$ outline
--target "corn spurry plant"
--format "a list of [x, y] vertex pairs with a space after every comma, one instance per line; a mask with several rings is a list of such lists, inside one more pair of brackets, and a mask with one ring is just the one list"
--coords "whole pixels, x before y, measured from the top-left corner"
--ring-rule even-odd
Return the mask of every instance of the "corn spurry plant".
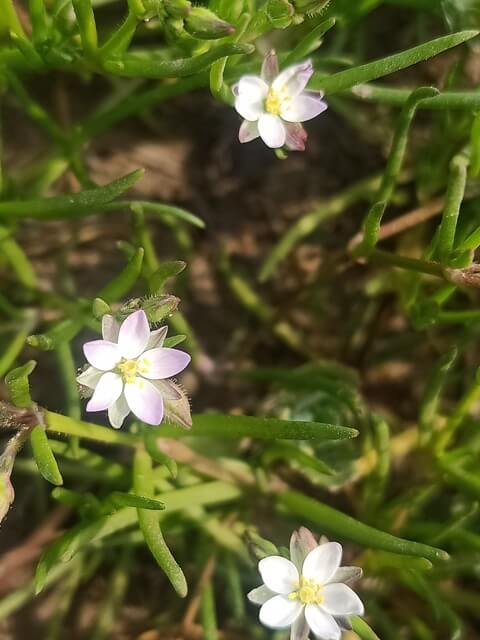
[[[72, 0], [0, 0], [0, 352], [2, 449], [0, 455], [0, 618], [5, 637], [154, 638], [386, 639], [479, 639], [478, 583], [479, 575], [479, 339], [480, 131], [478, 80], [478, 0]], [[289, 551], [282, 546], [294, 529]]]

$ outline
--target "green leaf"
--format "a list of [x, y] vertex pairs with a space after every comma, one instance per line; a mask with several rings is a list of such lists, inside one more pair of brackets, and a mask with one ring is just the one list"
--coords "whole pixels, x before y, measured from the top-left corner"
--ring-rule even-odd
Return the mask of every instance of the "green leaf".
[[0, 202], [0, 218], [14, 219], [32, 218], [45, 220], [50, 219], [59, 219], [87, 215], [95, 213], [97, 208], [112, 201], [134, 184], [143, 174], [143, 170], [139, 169], [107, 185], [71, 194], [42, 199], [30, 200], [8, 201]]
[[378, 636], [362, 618], [355, 616], [350, 619], [353, 631], [358, 635], [361, 640], [381, 640]]
[[192, 433], [178, 430], [175, 426], [163, 425], [156, 431], [165, 437], [184, 437], [193, 434], [197, 437], [230, 438], [238, 438], [249, 437], [262, 439], [311, 440], [323, 441], [328, 440], [339, 440], [352, 438], [358, 436], [358, 430], [335, 425], [313, 422], [291, 421], [274, 418], [264, 418], [248, 416], [236, 416], [217, 414], [198, 414], [193, 416], [193, 422]]
[[160, 449], [158, 445], [158, 434], [148, 429], [145, 431], [144, 438], [145, 448], [152, 459], [156, 462], [165, 466], [168, 470], [172, 478], [177, 478], [178, 468], [176, 461], [171, 458]]
[[355, 542], [368, 548], [380, 549], [403, 555], [419, 556], [435, 562], [449, 560], [449, 555], [445, 551], [420, 543], [403, 539], [369, 526], [331, 507], [295, 491], [286, 491], [278, 496], [279, 503], [288, 508], [291, 513], [306, 519], [320, 527], [322, 532], [328, 535], [332, 535]]
[[16, 407], [29, 407], [33, 403], [30, 395], [29, 378], [30, 375], [36, 367], [36, 362], [32, 360], [6, 374], [5, 381], [11, 401]]
[[[155, 559], [166, 575], [177, 593], [181, 597], [186, 597], [188, 590], [187, 582], [182, 570], [175, 560], [164, 539], [157, 514], [139, 507], [137, 513], [139, 526], [147, 545]], [[138, 449], [135, 454], [133, 468], [133, 483], [135, 491], [140, 494], [153, 495], [154, 490], [152, 460], [146, 451]]]
[[98, 298], [100, 298], [108, 303], [119, 301], [123, 297], [133, 288], [141, 273], [144, 255], [144, 248], [138, 248], [135, 253], [130, 259], [126, 267], [103, 288], [98, 292]]
[[157, 79], [170, 77], [175, 78], [196, 74], [206, 69], [216, 60], [223, 57], [239, 54], [249, 54], [254, 52], [254, 45], [231, 43], [219, 45], [202, 54], [189, 58], [182, 58], [174, 60], [165, 60], [163, 51], [156, 55], [154, 51], [147, 54], [128, 54], [113, 60], [106, 61], [102, 64], [106, 70], [115, 75], [138, 78], [139, 77]]
[[308, 33], [294, 48], [289, 54], [285, 60], [285, 66], [297, 61], [305, 58], [312, 54], [315, 50], [319, 48], [322, 42], [322, 36], [336, 24], [336, 18], [332, 17], [323, 21]]
[[[64, 562], [69, 562], [79, 550], [89, 545], [97, 544], [110, 535], [136, 524], [137, 520], [137, 514], [134, 508], [126, 507], [116, 512], [86, 523], [82, 522], [68, 530], [53, 542], [43, 554], [38, 564], [35, 578], [36, 592], [39, 593], [43, 588], [50, 573], [57, 564]], [[222, 503], [237, 499], [241, 494], [238, 488], [230, 484], [222, 482], [210, 482], [199, 484], [195, 486], [163, 493], [162, 498], [167, 511], [154, 514], [156, 518], [160, 518], [164, 515], [191, 508], [191, 505], [204, 506]]]
[[315, 74], [309, 86], [314, 89], [321, 89], [328, 94], [333, 94], [359, 84], [368, 82], [393, 73], [421, 62], [463, 43], [477, 36], [479, 31], [468, 30], [441, 37], [420, 45], [376, 61], [372, 62], [325, 77]]
[[58, 347], [59, 344], [70, 341], [80, 330], [83, 325], [83, 318], [68, 318], [58, 322], [48, 331], [42, 334], [33, 334], [27, 337], [27, 343], [31, 346], [46, 351], [51, 351]]
[[172, 219], [173, 218], [190, 224], [199, 228], [205, 228], [205, 223], [201, 218], [182, 208], [166, 204], [144, 201], [133, 200], [131, 201], [119, 202], [117, 206], [128, 207], [139, 206], [146, 213], [156, 215], [160, 218]]
[[40, 424], [32, 430], [30, 437], [30, 443], [32, 447], [33, 455], [39, 471], [42, 476], [49, 482], [54, 485], [59, 486], [63, 484], [63, 479], [52, 451], [44, 428]]
[[164, 342], [164, 347], [167, 347], [172, 348], [185, 341], [187, 337], [187, 336], [183, 334], [179, 334], [177, 335], [171, 336], [166, 338]]
[[186, 267], [186, 262], [178, 260], [178, 261], [163, 262], [160, 266], [149, 278], [149, 290], [153, 293], [161, 293], [166, 281], [182, 272]]
[[136, 508], [156, 511], [165, 509], [165, 504], [155, 499], [131, 493], [128, 493], [117, 491], [110, 493], [106, 500], [107, 504], [112, 506], [116, 509], [123, 507], [132, 507]]

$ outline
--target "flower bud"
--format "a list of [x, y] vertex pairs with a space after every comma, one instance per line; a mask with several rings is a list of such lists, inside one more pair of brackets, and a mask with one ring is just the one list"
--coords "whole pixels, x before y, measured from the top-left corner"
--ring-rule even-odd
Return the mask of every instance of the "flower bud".
[[194, 37], [200, 39], [216, 39], [225, 37], [235, 32], [235, 27], [227, 22], [221, 19], [214, 12], [202, 7], [193, 7], [190, 13], [185, 20], [185, 30]]
[[164, 0], [164, 5], [165, 9], [169, 15], [175, 18], [183, 18], [187, 17], [190, 13], [192, 9], [192, 3], [188, 0]]
[[135, 298], [127, 302], [118, 312], [118, 319], [123, 320], [132, 313], [141, 309], [144, 310], [150, 323], [158, 323], [176, 310], [181, 300], [174, 295], [157, 295], [145, 299], [139, 298]]
[[275, 28], [284, 29], [290, 25], [295, 11], [293, 5], [287, 0], [268, 0], [266, 7], [266, 13], [269, 21]]

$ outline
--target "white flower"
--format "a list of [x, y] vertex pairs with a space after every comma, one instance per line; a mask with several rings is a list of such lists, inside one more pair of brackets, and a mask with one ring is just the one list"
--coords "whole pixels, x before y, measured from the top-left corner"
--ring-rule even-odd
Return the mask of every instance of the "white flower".
[[290, 546], [291, 561], [281, 556], [266, 557], [259, 562], [259, 570], [264, 584], [247, 594], [250, 601], [261, 606], [259, 618], [265, 626], [275, 629], [291, 627], [291, 640], [306, 640], [311, 630], [316, 637], [325, 640], [340, 640], [343, 629], [349, 628], [348, 617], [352, 615], [363, 615], [364, 609], [362, 602], [353, 590], [344, 583], [357, 579], [361, 576], [361, 569], [354, 567], [340, 567], [343, 546], [335, 542], [326, 542], [318, 545], [310, 531], [303, 527], [292, 535]]
[[239, 140], [243, 143], [253, 140], [260, 136], [265, 144], [271, 148], [279, 148], [285, 146], [292, 150], [304, 150], [307, 134], [300, 123], [312, 119], [327, 109], [327, 105], [323, 100], [322, 92], [304, 90], [313, 73], [313, 68], [310, 60], [290, 66], [280, 73], [275, 51], [271, 51], [264, 59], [260, 77], [251, 75], [243, 76], [233, 88], [235, 99], [235, 109], [244, 119], [239, 132]]
[[[93, 412], [108, 409], [109, 421], [113, 427], [120, 428], [127, 415], [131, 412], [140, 420], [150, 425], [160, 425], [164, 416], [166, 403], [177, 404], [172, 413], [185, 415], [184, 405], [187, 399], [179, 386], [166, 379], [181, 372], [190, 362], [190, 356], [181, 350], [162, 347], [167, 331], [167, 326], [151, 332], [146, 314], [142, 309], [131, 314], [120, 324], [111, 315], [104, 315], [102, 321], [102, 331], [103, 339], [84, 343], [84, 353], [90, 365], [77, 379], [80, 384], [94, 391], [85, 410]], [[188, 427], [189, 411], [187, 415], [182, 421]]]

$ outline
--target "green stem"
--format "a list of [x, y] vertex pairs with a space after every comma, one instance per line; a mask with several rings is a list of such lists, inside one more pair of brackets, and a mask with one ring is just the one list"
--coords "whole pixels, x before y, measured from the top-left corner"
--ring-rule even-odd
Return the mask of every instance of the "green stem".
[[392, 196], [403, 162], [408, 140], [408, 133], [418, 105], [424, 100], [437, 94], [438, 90], [428, 87], [420, 87], [412, 92], [405, 104], [399, 117], [386, 167], [382, 177], [381, 185], [375, 198], [375, 202], [366, 217], [364, 224], [364, 237], [360, 247], [356, 251], [366, 254], [377, 245], [380, 230], [380, 226], [384, 211]]
[[20, 22], [12, 1], [13, 0], [0, 0], [0, 32], [4, 29], [11, 31], [20, 37], [25, 37], [25, 34]]
[[467, 176], [468, 159], [464, 156], [458, 155], [452, 160], [444, 209], [438, 235], [437, 248], [438, 258], [442, 264], [448, 264], [454, 247], [455, 237], [458, 218], [465, 191]]
[[218, 640], [218, 633], [216, 612], [214, 591], [212, 582], [210, 579], [203, 589], [201, 601], [201, 619], [202, 623], [204, 640]]

